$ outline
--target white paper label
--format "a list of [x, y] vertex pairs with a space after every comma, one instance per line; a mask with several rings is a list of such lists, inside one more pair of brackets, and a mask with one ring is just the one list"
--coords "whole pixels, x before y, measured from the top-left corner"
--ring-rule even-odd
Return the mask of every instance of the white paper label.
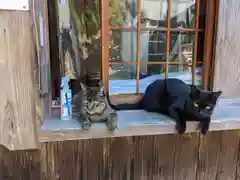
[[0, 0], [0, 9], [11, 10], [19, 10], [28, 11], [29, 9], [29, 1], [27, 0]]

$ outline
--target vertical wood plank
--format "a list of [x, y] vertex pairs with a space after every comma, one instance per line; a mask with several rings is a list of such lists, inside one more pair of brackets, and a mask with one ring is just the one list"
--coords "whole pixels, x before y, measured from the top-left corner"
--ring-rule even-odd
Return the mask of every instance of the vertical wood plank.
[[240, 97], [240, 58], [239, 54], [240, 50], [240, 22], [238, 17], [240, 16], [240, 1], [235, 0], [235, 1], [224, 0], [220, 0], [219, 5], [218, 25], [218, 29], [216, 41], [215, 67], [214, 80], [214, 89], [220, 90], [224, 91], [223, 92], [222, 96], [227, 97]]
[[193, 179], [191, 180], [196, 179], [197, 162], [198, 150], [198, 134], [196, 133], [190, 133], [192, 134], [188, 134], [181, 136], [176, 135], [176, 142], [174, 154], [174, 179], [180, 180]]
[[136, 67], [136, 93], [139, 93], [140, 85], [140, 61], [141, 51], [140, 53], [141, 47], [141, 35], [140, 37], [141, 31], [141, 8], [142, 10], [141, 4], [141, 0], [137, 0], [137, 41], [136, 58], [136, 64], [137, 62]]
[[197, 180], [215, 179], [220, 180], [226, 180], [235, 179], [236, 175], [237, 164], [239, 137], [238, 133], [237, 133], [233, 131], [228, 131], [224, 132], [212, 132], [207, 135], [202, 141], [202, 143], [200, 146], [199, 152], [199, 156], [197, 172]]
[[107, 0], [101, 0], [101, 40], [102, 44], [101, 48], [102, 54], [102, 67], [101, 71], [102, 75], [102, 80], [105, 88], [105, 92], [108, 92], [108, 87], [109, 81], [108, 83], [109, 73], [108, 75], [109, 69], [109, 22], [108, 18], [109, 8], [109, 1]]
[[[88, 166], [86, 162], [83, 162], [83, 158], [84, 154], [83, 152], [84, 148], [83, 147], [83, 143], [80, 141], [68, 141], [64, 142], [49, 143], [45, 144], [46, 148], [41, 152], [42, 156], [46, 156], [47, 157], [47, 161], [45, 162], [48, 164], [42, 165], [41, 171], [45, 169], [46, 173], [44, 178], [52, 180], [62, 180], [69, 179], [67, 180], [83, 179], [83, 168]], [[88, 160], [91, 161], [91, 159]], [[42, 162], [44, 162], [43, 159]]]
[[[175, 146], [176, 140], [175, 142], [176, 138], [174, 135], [167, 135], [163, 136], [152, 136], [134, 137], [134, 157], [132, 173], [133, 175], [132, 179], [137, 180], [147, 180], [145, 179], [153, 180], [157, 179], [161, 180], [172, 180], [173, 178], [174, 158], [173, 154]], [[170, 138], [171, 139], [171, 143], [169, 143]]]
[[11, 152], [9, 151], [5, 148], [1, 146], [0, 149], [0, 172], [1, 172], [0, 176], [1, 180], [29, 180], [33, 179], [36, 180], [41, 180], [40, 173], [40, 155], [39, 151], [19, 151]]
[[223, 131], [225, 132], [221, 132], [221, 144], [220, 148], [219, 161], [217, 173], [217, 179], [220, 180], [230, 180], [235, 179], [237, 166], [238, 161], [239, 145], [239, 139], [240, 141], [239, 132], [237, 131]]
[[220, 152], [220, 145], [221, 141], [220, 132], [211, 132], [198, 143], [200, 143], [199, 150], [198, 160], [197, 171], [197, 180], [207, 180], [216, 179], [217, 176], [218, 162]]
[[104, 162], [105, 176], [102, 178], [105, 180], [123, 180], [121, 179], [127, 180], [131, 180], [131, 166], [133, 154], [133, 144], [132, 137], [128, 137], [124, 138], [115, 138], [111, 139], [111, 138], [105, 140], [105, 149], [103, 153], [104, 153]]
[[[193, 56], [194, 56], [193, 58], [191, 70], [192, 70], [192, 84], [195, 85], [196, 83], [196, 64], [197, 60], [198, 48], [198, 42], [199, 32], [197, 31], [195, 31], [194, 38], [194, 52]], [[196, 11], [195, 20], [194, 24], [196, 30], [197, 29], [199, 28], [199, 22], [200, 6], [200, 0], [199, 0], [194, 1], [196, 2]]]
[[[199, 155], [199, 160], [197, 160], [198, 148], [198, 136], [195, 132], [189, 137], [185, 136], [173, 135], [145, 136], [137, 137], [97, 139], [93, 140], [70, 141], [45, 143], [41, 145], [41, 151], [23, 151], [9, 152], [6, 148], [0, 147], [0, 178], [6, 180], [66, 180], [64, 179], [73, 180], [145, 180], [193, 180], [197, 179], [210, 180], [239, 180], [240, 175], [239, 148], [239, 135], [237, 131], [228, 131], [224, 132], [211, 132], [203, 139]], [[198, 164], [196, 170], [196, 162]]]
[[204, 46], [203, 59], [204, 63], [203, 70], [203, 87], [204, 89], [208, 89], [210, 84], [209, 81], [210, 81], [210, 77], [209, 76], [213, 70], [212, 66], [211, 68], [213, 53], [213, 45], [214, 31], [214, 27], [216, 23], [216, 20], [215, 20], [217, 12], [216, 0], [211, 0], [213, 1], [207, 1], [206, 6], [206, 16], [205, 29]]
[[148, 136], [144, 137], [134, 137], [133, 140], [134, 145], [133, 166], [133, 177], [132, 179], [144, 180], [147, 179], [152, 179], [152, 174], [151, 172], [153, 163], [152, 161], [148, 161], [149, 159], [153, 159], [153, 144], [154, 140], [152, 136]]
[[[151, 162], [153, 167], [152, 168], [152, 179], [155, 180], [155, 179], [160, 180], [173, 180], [174, 178], [173, 174], [174, 168], [174, 157], [173, 155], [175, 151], [176, 136], [174, 135], [166, 135], [164, 136], [153, 136], [153, 152], [152, 160], [145, 160]], [[171, 143], [168, 142], [172, 141], [171, 142]]]
[[0, 11], [0, 25], [1, 23], [0, 32], [0, 84], [1, 82], [0, 97], [1, 101], [0, 106], [0, 143], [11, 150], [34, 149], [38, 147], [38, 142], [36, 134], [36, 114], [34, 98], [33, 64], [35, 59], [33, 45], [34, 47], [31, 26], [31, 20], [29, 12], [20, 12], [14, 11], [8, 12]]
[[[240, 180], [240, 139], [239, 141], [238, 153], [237, 164], [236, 172], [235, 176], [235, 180]], [[240, 134], [239, 135], [240, 137]]]
[[171, 33], [171, 18], [172, 0], [168, 0], [167, 3], [168, 3], [167, 12], [167, 25], [166, 40], [166, 56], [165, 71], [165, 78], [168, 78], [168, 64], [170, 51], [170, 47]]

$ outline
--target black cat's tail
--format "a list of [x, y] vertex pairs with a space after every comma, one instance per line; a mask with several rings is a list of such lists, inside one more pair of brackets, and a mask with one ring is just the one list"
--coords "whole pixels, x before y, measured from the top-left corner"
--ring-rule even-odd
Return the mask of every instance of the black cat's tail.
[[125, 103], [123, 104], [113, 105], [110, 101], [109, 92], [106, 92], [106, 96], [108, 103], [112, 109], [113, 108], [115, 110], [137, 110], [142, 109], [141, 106], [141, 100], [136, 103], [132, 104]]

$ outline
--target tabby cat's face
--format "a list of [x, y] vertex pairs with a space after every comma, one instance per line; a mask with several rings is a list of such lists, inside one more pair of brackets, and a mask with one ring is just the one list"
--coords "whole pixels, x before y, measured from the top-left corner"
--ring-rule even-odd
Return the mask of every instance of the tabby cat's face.
[[102, 100], [100, 99], [103, 98], [104, 98], [105, 94], [104, 96], [104, 91], [103, 87], [88, 87], [88, 88], [83, 84], [81, 82], [81, 93], [83, 97], [83, 99], [89, 103], [96, 101]]
[[102, 92], [101, 88], [97, 87], [90, 87], [88, 88], [87, 89], [87, 94], [86, 92], [87, 100], [90, 102], [95, 101], [99, 101], [100, 99], [100, 98], [104, 97], [104, 93]]

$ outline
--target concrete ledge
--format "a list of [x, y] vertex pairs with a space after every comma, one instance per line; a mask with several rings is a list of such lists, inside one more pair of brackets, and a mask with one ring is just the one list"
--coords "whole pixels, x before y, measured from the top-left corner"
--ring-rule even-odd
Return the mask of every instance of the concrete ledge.
[[[176, 134], [175, 126], [175, 122], [167, 116], [155, 113], [149, 113], [144, 111], [138, 110], [133, 111], [118, 111], [118, 129], [113, 132], [109, 132], [106, 127], [105, 123], [94, 123], [89, 131], [83, 131], [81, 127], [81, 123], [74, 119], [70, 121], [62, 121], [58, 119], [53, 119], [48, 121], [44, 123], [40, 132], [39, 133], [39, 137], [41, 142], [70, 140], [99, 138], [114, 137], [139, 136], [147, 135], [170, 134]], [[210, 127], [210, 131], [218, 131], [240, 129], [240, 99], [220, 99], [214, 111]], [[187, 132], [198, 132], [198, 122], [187, 122]]]

